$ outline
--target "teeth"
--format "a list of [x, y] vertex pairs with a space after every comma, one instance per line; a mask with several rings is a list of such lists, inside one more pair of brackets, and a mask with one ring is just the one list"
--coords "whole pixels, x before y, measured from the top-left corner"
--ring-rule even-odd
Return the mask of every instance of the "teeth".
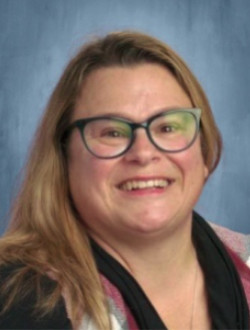
[[130, 191], [134, 189], [138, 189], [155, 188], [162, 188], [167, 187], [169, 183], [168, 182], [167, 180], [159, 179], [154, 179], [156, 180], [138, 181], [129, 181], [125, 183], [121, 186], [121, 189], [124, 190]]

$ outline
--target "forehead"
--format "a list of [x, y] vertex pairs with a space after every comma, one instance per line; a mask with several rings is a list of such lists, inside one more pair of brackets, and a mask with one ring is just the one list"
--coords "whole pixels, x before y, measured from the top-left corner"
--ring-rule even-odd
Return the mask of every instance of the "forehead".
[[74, 119], [103, 115], [114, 115], [123, 117], [134, 120], [142, 120], [154, 114], [160, 110], [174, 108], [191, 107], [191, 101], [172, 73], [162, 66], [157, 64], [151, 64], [147, 63], [129, 67], [122, 67], [118, 66], [98, 69], [89, 74], [84, 82], [79, 96], [77, 100], [73, 115]]

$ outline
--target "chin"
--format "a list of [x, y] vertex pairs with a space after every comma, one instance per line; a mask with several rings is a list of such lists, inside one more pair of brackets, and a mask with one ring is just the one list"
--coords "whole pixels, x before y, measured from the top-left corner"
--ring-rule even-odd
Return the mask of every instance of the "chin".
[[142, 214], [142, 213], [135, 215], [131, 221], [133, 221], [133, 228], [136, 232], [147, 233], [169, 233], [174, 230], [183, 229], [187, 226], [184, 224], [189, 225], [189, 216], [185, 211], [185, 215], [181, 210], [177, 210], [174, 212], [169, 213], [169, 210], [164, 209], [158, 210], [158, 212], [149, 212]]
[[135, 232], [140, 233], [148, 234], [152, 233], [157, 233], [162, 231], [167, 228], [170, 221], [172, 220], [168, 221], [164, 216], [164, 220], [162, 217], [162, 214], [161, 217], [157, 216], [151, 217], [135, 217], [135, 219], [137, 219], [136, 223], [133, 224], [132, 228]]

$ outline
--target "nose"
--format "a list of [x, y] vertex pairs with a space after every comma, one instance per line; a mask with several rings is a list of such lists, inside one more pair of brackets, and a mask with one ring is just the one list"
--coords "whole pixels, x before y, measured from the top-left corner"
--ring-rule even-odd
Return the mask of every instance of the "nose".
[[154, 162], [160, 159], [162, 152], [155, 147], [149, 139], [146, 132], [144, 128], [138, 128], [135, 133], [135, 139], [131, 147], [124, 156], [124, 157], [126, 161], [136, 163], [142, 165], [146, 165], [151, 162], [154, 161]]

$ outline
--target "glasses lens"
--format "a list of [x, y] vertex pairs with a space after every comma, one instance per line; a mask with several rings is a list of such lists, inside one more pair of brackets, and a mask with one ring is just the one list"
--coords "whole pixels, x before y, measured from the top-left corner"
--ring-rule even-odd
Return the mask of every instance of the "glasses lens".
[[131, 128], [127, 123], [122, 121], [111, 119], [98, 119], [90, 122], [85, 126], [83, 134], [85, 142], [89, 150], [97, 156], [105, 158], [113, 157], [123, 152], [128, 146], [131, 140], [132, 134]]
[[180, 111], [178, 112], [170, 112], [156, 118], [151, 122], [150, 127], [150, 131], [151, 137], [155, 144], [162, 149], [168, 151], [179, 151], [184, 149], [188, 147], [193, 141], [196, 135], [197, 128], [196, 119], [193, 113], [185, 111]]

